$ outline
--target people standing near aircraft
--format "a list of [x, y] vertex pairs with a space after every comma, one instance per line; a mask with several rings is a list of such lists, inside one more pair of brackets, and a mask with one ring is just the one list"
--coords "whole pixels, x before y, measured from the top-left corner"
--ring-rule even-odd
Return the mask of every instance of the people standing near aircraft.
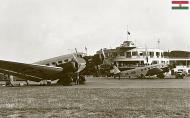
[[113, 67], [114, 79], [117, 75], [119, 78], [120, 80], [120, 72], [121, 72], [115, 64]]
[[108, 75], [106, 76], [110, 77], [113, 77], [114, 75], [114, 71], [112, 63], [109, 69], [110, 70]]

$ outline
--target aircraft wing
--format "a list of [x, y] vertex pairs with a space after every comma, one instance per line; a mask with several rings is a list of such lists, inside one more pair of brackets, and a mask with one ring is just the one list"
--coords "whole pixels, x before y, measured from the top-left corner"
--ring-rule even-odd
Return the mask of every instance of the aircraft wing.
[[21, 76], [25, 76], [29, 78], [34, 78], [33, 81], [40, 81], [41, 78], [49, 80], [57, 79], [57, 76], [62, 72], [63, 68], [61, 67], [46, 66], [42, 65], [34, 64], [29, 64], [16, 62], [0, 60], [0, 73], [10, 74], [13, 75], [18, 76], [16, 75]]

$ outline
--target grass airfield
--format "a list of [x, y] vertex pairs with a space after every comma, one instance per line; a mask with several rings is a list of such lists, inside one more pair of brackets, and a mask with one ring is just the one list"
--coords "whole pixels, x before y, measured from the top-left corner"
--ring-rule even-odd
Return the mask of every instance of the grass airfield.
[[[118, 80], [110, 79], [91, 78], [87, 78], [86, 85], [66, 86], [68, 87], [60, 86], [33, 86], [11, 87], [0, 87], [1, 94], [0, 101], [0, 117], [5, 118], [3, 117], [16, 118], [18, 117], [23, 118], [57, 118], [61, 117], [70, 118], [116, 118], [167, 118], [190, 118], [190, 90], [187, 85], [190, 85], [190, 79], [178, 80], [173, 79], [169, 80]], [[147, 87], [141, 87], [143, 88], [136, 87], [140, 83], [151, 85], [151, 86]], [[152, 86], [157, 85], [161, 83], [169, 87], [164, 86], [149, 88]], [[177, 82], [180, 86], [175, 87]], [[97, 83], [97, 87], [95, 86]], [[131, 85], [128, 87], [126, 86]]]

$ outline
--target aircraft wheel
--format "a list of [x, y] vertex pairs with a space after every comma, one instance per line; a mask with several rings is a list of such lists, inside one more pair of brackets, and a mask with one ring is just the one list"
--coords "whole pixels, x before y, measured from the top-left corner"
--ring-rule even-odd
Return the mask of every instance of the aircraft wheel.
[[9, 86], [14, 87], [14, 85], [10, 82], [12, 81], [6, 81], [5, 86]]
[[140, 76], [140, 79], [144, 79], [145, 77], [142, 73]]
[[72, 81], [72, 77], [66, 77], [68, 78], [64, 78], [63, 83], [64, 86], [70, 86]]
[[62, 85], [65, 86], [70, 86], [72, 81], [72, 77], [68, 76], [64, 77], [57, 82], [57, 83]]
[[11, 85], [10, 81], [6, 81], [5, 86], [10, 86]]
[[84, 76], [82, 75], [80, 75], [79, 78], [79, 84], [84, 84], [85, 82], [86, 81]]
[[47, 80], [47, 85], [50, 86], [51, 86], [52, 82], [51, 84], [51, 80]]
[[161, 74], [157, 75], [158, 78], [163, 79], [164, 78], [164, 74], [162, 72]]

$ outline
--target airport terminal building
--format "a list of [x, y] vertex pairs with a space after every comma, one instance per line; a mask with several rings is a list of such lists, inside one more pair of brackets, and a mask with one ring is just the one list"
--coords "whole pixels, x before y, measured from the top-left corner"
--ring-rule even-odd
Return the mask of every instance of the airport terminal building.
[[[125, 70], [148, 65], [159, 64], [163, 63], [164, 64], [175, 64], [177, 69], [179, 68], [186, 69], [185, 71], [189, 72], [190, 74], [190, 52], [186, 51], [165, 51], [161, 49], [155, 48], [154, 49], [148, 48], [135, 47], [134, 43], [131, 41], [124, 41], [120, 46], [115, 48], [116, 49], [107, 49], [105, 48], [103, 49], [105, 54], [106, 60], [110, 63], [117, 65], [120, 69], [124, 69]], [[101, 51], [100, 49], [99, 51], [97, 51], [98, 54], [102, 52]], [[176, 72], [176, 69], [175, 70]]]

